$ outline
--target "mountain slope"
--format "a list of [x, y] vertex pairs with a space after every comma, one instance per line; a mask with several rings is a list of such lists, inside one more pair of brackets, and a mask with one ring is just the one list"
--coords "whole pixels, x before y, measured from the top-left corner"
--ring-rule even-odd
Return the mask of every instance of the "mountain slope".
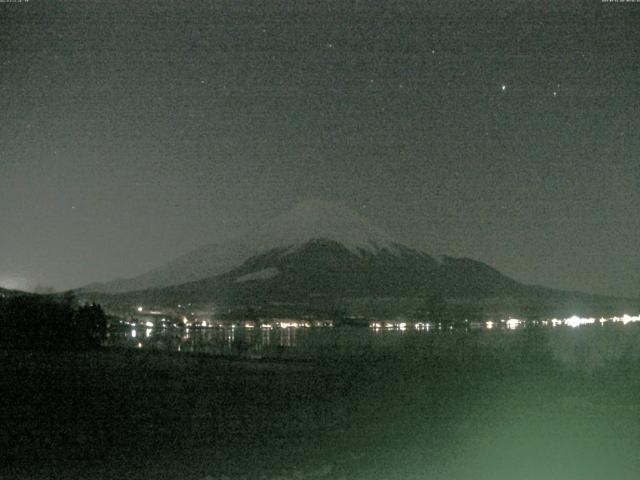
[[330, 202], [311, 200], [302, 203], [233, 242], [207, 245], [179, 257], [165, 265], [133, 278], [89, 285], [80, 290], [108, 293], [116, 293], [175, 285], [215, 276], [228, 272], [253, 256], [276, 249], [287, 249], [293, 251], [311, 240], [321, 239], [335, 241], [354, 253], [367, 252], [371, 253], [383, 250], [398, 253], [398, 242], [390, 236], [370, 223], [356, 212]]
[[204, 246], [178, 257], [162, 266], [130, 279], [119, 279], [104, 283], [96, 283], [85, 286], [80, 290], [87, 292], [118, 293], [161, 287], [178, 284], [218, 275], [234, 268], [256, 252], [244, 242], [240, 241], [236, 243], [222, 244], [212, 244]]
[[172, 307], [187, 303], [214, 306], [231, 312], [249, 309], [268, 315], [324, 314], [331, 311], [364, 311], [372, 315], [416, 314], [443, 304], [480, 306], [484, 311], [495, 312], [539, 314], [565, 308], [573, 312], [599, 311], [602, 304], [614, 305], [618, 300], [521, 284], [481, 262], [463, 258], [444, 257], [436, 259], [424, 252], [407, 247], [371, 224], [355, 212], [327, 202], [306, 202], [268, 222], [234, 243], [206, 246], [176, 259], [164, 266], [132, 279], [114, 282], [80, 292], [82, 296], [122, 310], [139, 304]]
[[363, 249], [352, 250], [333, 240], [317, 239], [292, 247], [276, 248], [252, 257], [225, 274], [172, 286], [127, 293], [119, 295], [121, 300], [157, 305], [169, 305], [188, 302], [233, 305], [252, 305], [280, 302], [302, 305], [323, 300], [333, 302], [344, 299], [365, 298], [399, 298], [432, 296], [485, 298], [491, 296], [518, 295], [527, 288], [484, 264], [472, 260], [447, 258], [440, 263], [427, 254], [395, 243], [393, 251], [386, 248], [370, 251]]

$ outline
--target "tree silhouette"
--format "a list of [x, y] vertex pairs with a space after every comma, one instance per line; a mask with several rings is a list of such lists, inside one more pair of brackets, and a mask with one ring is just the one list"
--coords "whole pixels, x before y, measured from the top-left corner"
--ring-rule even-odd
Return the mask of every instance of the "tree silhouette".
[[2, 340], [13, 347], [53, 350], [70, 349], [84, 349], [98, 347], [106, 337], [107, 320], [104, 312], [100, 306], [94, 304], [90, 305], [78, 306], [75, 297], [71, 295], [65, 295], [61, 297], [48, 295], [18, 295], [4, 300], [0, 309], [0, 332]]
[[81, 345], [87, 347], [98, 347], [106, 339], [107, 327], [107, 319], [103, 309], [98, 305], [93, 304], [80, 306], [73, 316], [73, 332], [77, 345]]

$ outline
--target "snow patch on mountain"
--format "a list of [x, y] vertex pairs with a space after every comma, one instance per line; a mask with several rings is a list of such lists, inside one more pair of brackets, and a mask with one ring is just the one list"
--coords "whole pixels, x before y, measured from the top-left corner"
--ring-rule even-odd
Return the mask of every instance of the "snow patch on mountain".
[[266, 280], [272, 278], [276, 276], [280, 273], [278, 269], [274, 267], [267, 267], [269, 268], [262, 269], [258, 271], [247, 274], [240, 277], [236, 278], [235, 282], [239, 283], [254, 280]]

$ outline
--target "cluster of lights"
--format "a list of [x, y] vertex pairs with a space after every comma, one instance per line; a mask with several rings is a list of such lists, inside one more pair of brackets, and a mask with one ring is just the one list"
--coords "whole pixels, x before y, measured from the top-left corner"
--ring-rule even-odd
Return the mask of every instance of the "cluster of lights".
[[284, 321], [276, 322], [275, 325], [280, 328], [286, 329], [287, 328], [306, 328], [311, 327], [311, 323], [307, 321], [288, 321]]
[[[590, 325], [595, 323], [595, 318], [585, 318], [574, 315], [574, 316], [565, 319], [560, 321], [564, 325], [574, 328], [585, 325]], [[557, 319], [552, 319], [552, 323], [553, 324], [557, 325], [557, 321]], [[556, 320], [556, 322], [553, 321]]]
[[397, 328], [397, 324], [389, 322], [380, 322], [376, 321], [374, 322], [370, 322], [369, 327], [375, 330], [387, 329], [389, 330]]
[[514, 330], [518, 328], [523, 322], [522, 320], [514, 318], [510, 318], [502, 322], [506, 324], [508, 330]]
[[625, 326], [627, 323], [636, 322], [640, 322], [640, 315], [633, 316], [626, 314], [625, 314], [621, 317], [613, 317], [609, 319], [607, 319], [601, 318], [599, 322], [604, 323], [608, 321], [617, 322], [622, 322]]
[[[184, 315], [181, 320], [182, 326], [187, 328], [191, 327], [212, 328], [238, 328], [253, 329], [258, 326], [263, 329], [282, 328], [280, 329], [299, 328], [322, 327], [333, 327], [333, 321], [329, 320], [318, 320], [314, 321], [304, 320], [281, 320], [266, 322], [262, 321], [258, 322], [252, 321], [246, 321], [238, 323], [228, 323], [201, 319], [190, 320]], [[155, 326], [154, 322], [148, 321], [143, 324], [151, 329]], [[139, 324], [135, 322], [126, 322], [130, 325], [134, 327]]]
[[[604, 324], [608, 322], [617, 322], [625, 324], [636, 322], [640, 322], [640, 315], [633, 316], [625, 314], [619, 317], [602, 318], [598, 319], [591, 317], [580, 317], [576, 315], [562, 319], [555, 318], [548, 320], [534, 321], [533, 324], [553, 327], [562, 326], [566, 326], [574, 328], [586, 325], [593, 325], [597, 323]], [[510, 317], [499, 321], [489, 320], [484, 322], [484, 326], [488, 331], [497, 328], [501, 325], [508, 330], [515, 330], [526, 324], [526, 320]], [[368, 324], [373, 331], [390, 330], [396, 330], [405, 331], [410, 324], [404, 322], [372, 321]], [[428, 323], [417, 322], [412, 324], [415, 330], [429, 331], [433, 326]], [[453, 329], [453, 325], [448, 328]]]
[[[253, 329], [257, 327], [264, 329], [268, 329], [279, 328], [283, 329], [298, 328], [321, 327], [333, 327], [334, 323], [332, 320], [308, 320], [286, 319], [272, 319], [268, 321], [261, 319], [258, 321], [245, 321], [238, 324], [211, 320], [209, 317], [200, 319], [195, 317], [195, 312], [191, 312], [191, 317], [182, 314], [177, 324], [172, 324], [176, 327], [182, 326], [188, 328], [192, 327], [211, 328], [234, 328], [238, 327], [248, 329]], [[161, 315], [165, 312], [158, 310], [150, 310], [139, 304], [135, 309], [137, 313], [142, 313], [150, 315]], [[142, 323], [134, 319], [125, 323], [134, 327]], [[150, 321], [145, 321], [144, 325], [149, 328], [153, 328], [157, 325]], [[190, 306], [192, 304], [178, 304], [178, 308]], [[165, 328], [166, 319], [162, 318], [163, 328]]]
[[[183, 317], [184, 324], [187, 328], [182, 340], [188, 340], [190, 336], [188, 326], [200, 326], [206, 328], [231, 328], [227, 335], [227, 340], [232, 342], [234, 338], [234, 331], [237, 327], [251, 329], [259, 325], [260, 329], [269, 331], [275, 328], [279, 328], [288, 332], [292, 329], [307, 328], [314, 326], [321, 327], [333, 326], [333, 322], [329, 321], [290, 320], [290, 319], [267, 322], [259, 322], [247, 321], [239, 323], [225, 324], [203, 320], [197, 323], [188, 322], [187, 318]], [[533, 322], [533, 324], [553, 327], [564, 326], [574, 328], [586, 325], [604, 324], [609, 322], [626, 324], [640, 322], [640, 315], [625, 315], [606, 318], [582, 317], [575, 315], [562, 319], [555, 318]], [[405, 332], [409, 327], [419, 331], [430, 331], [433, 327], [432, 323], [418, 322], [413, 323], [393, 321], [383, 321], [377, 320], [369, 323], [369, 327], [375, 331], [388, 330]], [[515, 318], [506, 318], [498, 321], [490, 320], [483, 323], [488, 331], [500, 327], [509, 330], [515, 330], [527, 323], [527, 321]], [[137, 340], [137, 348], [143, 348], [136, 326], [144, 327], [144, 338], [150, 338], [155, 324], [149, 320], [145, 322], [124, 322], [131, 325], [131, 338]], [[442, 325], [438, 325], [438, 329], [442, 331]], [[162, 318], [163, 328], [166, 320]], [[454, 326], [449, 326], [450, 331]]]
[[[333, 327], [333, 322], [329, 320], [314, 320], [275, 319], [271, 321], [246, 321], [236, 325], [235, 323], [229, 324], [207, 320], [189, 320], [187, 316], [182, 316], [181, 321], [184, 327], [223, 328], [229, 328], [233, 329], [237, 327], [252, 329], [258, 327], [264, 330], [270, 330], [274, 328], [289, 329], [316, 327]], [[532, 322], [536, 324], [555, 327], [566, 326], [574, 328], [586, 325], [593, 325], [598, 322], [602, 325], [608, 322], [626, 324], [640, 321], [640, 315], [625, 315], [597, 319], [593, 317], [582, 317], [575, 315], [562, 319], [555, 318]], [[430, 331], [434, 325], [425, 322], [387, 321], [376, 320], [369, 323], [369, 327], [375, 331], [386, 330], [394, 330], [405, 331], [410, 328], [421, 331]], [[517, 318], [507, 318], [497, 321], [489, 320], [484, 323], [484, 327], [489, 331], [500, 326], [509, 330], [515, 330], [528, 322]], [[132, 327], [131, 337], [136, 338], [137, 334], [136, 327], [140, 325], [146, 327], [145, 336], [149, 337], [152, 329], [157, 325], [153, 322], [148, 320], [143, 323], [132, 320], [125, 323]], [[161, 314], [162, 312], [150, 310], [146, 311], [143, 306], [139, 306], [135, 309], [140, 313], [147, 312], [152, 315]], [[162, 327], [166, 328], [166, 319], [162, 317]]]
[[404, 322], [388, 322], [374, 321], [369, 323], [369, 328], [378, 331], [383, 329], [390, 330], [395, 330], [406, 331], [412, 324], [414, 329], [419, 330], [429, 331], [433, 325], [423, 322], [419, 322], [411, 324]]
[[[640, 322], [640, 315], [634, 316], [625, 314], [620, 317], [615, 316], [608, 318], [603, 317], [599, 319], [592, 317], [582, 317], [575, 315], [563, 319], [553, 318], [549, 320], [542, 320], [541, 325], [546, 326], [550, 325], [553, 327], [563, 326], [562, 325], [574, 328], [587, 325], [593, 325], [597, 322], [604, 324], [608, 322], [628, 324], [634, 322]], [[514, 329], [524, 322], [514, 319], [507, 320], [502, 320], [502, 322], [507, 324], [507, 328]], [[487, 322], [487, 328], [492, 328], [488, 325], [491, 322]]]

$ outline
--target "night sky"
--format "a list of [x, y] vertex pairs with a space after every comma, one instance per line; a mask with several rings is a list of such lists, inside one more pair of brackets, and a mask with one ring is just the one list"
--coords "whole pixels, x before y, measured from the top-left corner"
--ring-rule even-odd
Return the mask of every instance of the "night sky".
[[553, 1], [383, 2], [261, 1], [33, 1], [0, 5], [0, 285], [21, 288], [50, 287], [61, 289], [141, 273], [199, 245], [229, 239], [311, 197], [336, 201], [356, 210], [406, 243], [429, 251], [479, 259], [524, 282], [604, 294], [640, 296], [640, 3]]

